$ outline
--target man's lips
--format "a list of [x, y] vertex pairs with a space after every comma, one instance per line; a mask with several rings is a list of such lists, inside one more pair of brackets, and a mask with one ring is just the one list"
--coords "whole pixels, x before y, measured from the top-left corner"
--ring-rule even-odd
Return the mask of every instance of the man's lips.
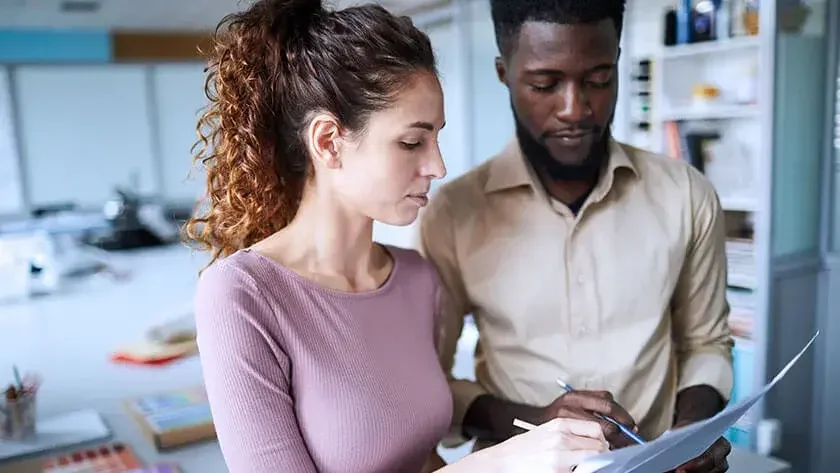
[[564, 146], [572, 147], [581, 145], [586, 140], [593, 136], [593, 130], [589, 130], [587, 131], [581, 131], [559, 132], [548, 135], [548, 139], [559, 143]]

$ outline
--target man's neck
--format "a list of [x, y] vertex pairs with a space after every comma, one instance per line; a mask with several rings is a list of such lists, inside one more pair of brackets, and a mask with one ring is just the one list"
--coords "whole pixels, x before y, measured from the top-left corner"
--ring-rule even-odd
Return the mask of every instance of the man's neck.
[[574, 203], [591, 192], [597, 183], [597, 176], [593, 179], [581, 181], [577, 181], [556, 180], [544, 173], [540, 173], [540, 179], [549, 196], [563, 203], [568, 204]]

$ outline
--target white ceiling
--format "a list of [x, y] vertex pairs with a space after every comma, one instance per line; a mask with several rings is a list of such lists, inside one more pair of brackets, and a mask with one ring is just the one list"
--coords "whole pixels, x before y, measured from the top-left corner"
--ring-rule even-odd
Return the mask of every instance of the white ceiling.
[[[184, 29], [189, 30], [212, 29], [224, 15], [247, 7], [249, 0], [80, 0], [85, 3], [92, 2], [99, 5], [94, 12], [70, 12], [62, 11], [62, 4], [69, 0], [0, 0], [0, 28], [96, 28], [119, 29], [163, 30]], [[383, 0], [377, 2], [396, 12], [412, 13], [429, 9], [445, 2], [439, 0]], [[344, 6], [360, 2], [353, 0], [328, 0], [328, 3]]]

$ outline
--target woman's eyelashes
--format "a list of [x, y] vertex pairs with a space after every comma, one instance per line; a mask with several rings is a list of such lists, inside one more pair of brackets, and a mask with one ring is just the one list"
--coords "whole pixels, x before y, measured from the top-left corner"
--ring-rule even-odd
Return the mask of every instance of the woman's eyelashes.
[[405, 149], [408, 150], [414, 150], [422, 146], [423, 142], [421, 141], [415, 141], [405, 140], [400, 142], [400, 146]]

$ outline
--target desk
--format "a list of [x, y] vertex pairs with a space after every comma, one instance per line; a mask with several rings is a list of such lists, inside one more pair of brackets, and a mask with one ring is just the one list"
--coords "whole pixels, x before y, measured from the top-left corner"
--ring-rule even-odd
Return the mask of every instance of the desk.
[[[186, 473], [225, 473], [226, 469], [217, 444], [213, 442], [195, 445], [160, 455], [124, 410], [122, 402], [126, 398], [193, 386], [202, 382], [198, 359], [194, 357], [165, 367], [136, 367], [108, 362], [108, 354], [119, 346], [138, 340], [152, 324], [189, 307], [194, 293], [197, 272], [207, 260], [205, 255], [192, 253], [180, 245], [115, 256], [114, 263], [132, 271], [132, 279], [125, 284], [102, 280], [71, 288], [66, 292], [15, 305], [0, 305], [0, 371], [17, 363], [22, 370], [35, 370], [44, 376], [44, 384], [39, 395], [39, 415], [50, 416], [84, 408], [95, 408], [102, 414], [117, 440], [130, 444], [144, 462], [168, 461], [178, 463]], [[744, 452], [734, 452], [731, 458], [732, 473], [784, 473], [790, 470], [780, 462]], [[469, 342], [459, 350], [459, 366], [471, 367]], [[9, 463], [0, 463], [0, 473], [15, 472]], [[444, 452], [446, 458], [458, 458], [460, 450]]]
[[194, 294], [198, 271], [208, 259], [202, 254], [194, 254], [184, 246], [174, 245], [132, 253], [114, 255], [114, 264], [132, 272], [131, 280], [123, 283], [98, 278], [72, 285], [61, 292], [19, 304], [0, 306], [0, 381], [7, 382], [12, 364], [17, 364], [22, 371], [34, 370], [43, 376], [44, 383], [39, 394], [38, 417], [46, 417], [84, 408], [94, 408], [102, 414], [116, 438], [132, 445], [138, 455], [147, 462], [171, 460], [181, 464], [186, 472], [211, 473], [225, 471], [218, 447], [214, 442], [160, 456], [125, 411], [122, 402], [126, 398], [193, 386], [202, 383], [199, 363], [196, 357], [162, 367], [140, 367], [110, 363], [109, 353], [120, 346], [140, 340], [152, 324], [189, 307]]

